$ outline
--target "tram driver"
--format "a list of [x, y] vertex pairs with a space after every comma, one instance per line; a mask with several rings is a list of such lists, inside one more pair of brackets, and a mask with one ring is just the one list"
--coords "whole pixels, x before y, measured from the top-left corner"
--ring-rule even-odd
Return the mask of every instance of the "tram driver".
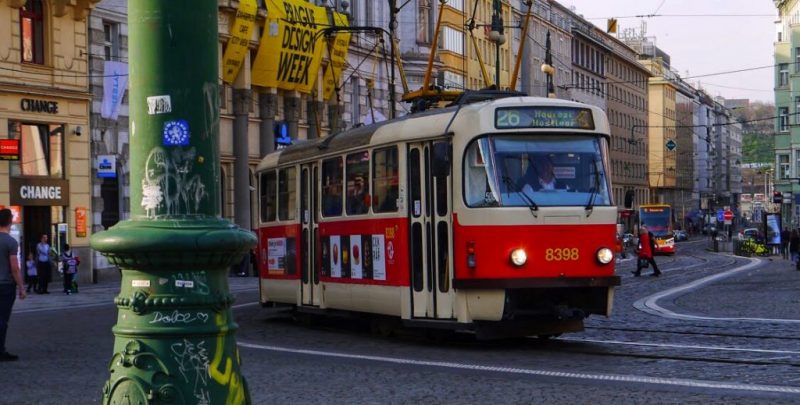
[[524, 185], [522, 189], [525, 193], [529, 193], [537, 191], [558, 190], [568, 190], [569, 187], [561, 183], [555, 176], [553, 163], [548, 155], [539, 155], [533, 157], [533, 162], [529, 165], [523, 178]]

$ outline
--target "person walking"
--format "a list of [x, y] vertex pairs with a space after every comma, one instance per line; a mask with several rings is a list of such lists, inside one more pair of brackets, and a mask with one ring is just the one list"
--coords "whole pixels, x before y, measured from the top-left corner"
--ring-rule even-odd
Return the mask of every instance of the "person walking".
[[73, 281], [76, 275], [80, 261], [78, 257], [74, 256], [69, 244], [65, 244], [64, 249], [61, 256], [61, 260], [63, 268], [63, 286], [65, 294], [69, 295], [73, 292], [77, 292], [77, 288], [73, 288]]
[[791, 260], [792, 258], [789, 247], [791, 236], [790, 232], [788, 228], [784, 228], [781, 233], [781, 253], [782, 257], [786, 260]]
[[26, 292], [30, 293], [32, 288], [34, 289], [34, 293], [38, 291], [38, 275], [37, 271], [36, 262], [33, 252], [29, 252], [25, 265], [26, 269], [27, 287]]
[[27, 295], [23, 283], [20, 267], [19, 259], [17, 258], [18, 248], [18, 242], [9, 234], [13, 216], [9, 209], [0, 209], [0, 361], [14, 361], [18, 360], [19, 356], [9, 353], [6, 349], [6, 337], [11, 313], [13, 305], [18, 294], [20, 300], [25, 299]]
[[800, 270], [800, 233], [797, 229], [793, 229], [791, 233], [789, 240], [789, 250], [791, 259], [797, 270]]
[[48, 284], [50, 280], [51, 273], [50, 252], [51, 247], [48, 243], [48, 235], [44, 234], [40, 237], [40, 241], [37, 245], [36, 249], [37, 253], [37, 266], [39, 294], [49, 294], [48, 289]]
[[648, 231], [646, 227], [643, 224], [640, 229], [637, 268], [633, 273], [636, 277], [641, 276], [641, 270], [646, 267], [648, 264], [653, 266], [653, 276], [660, 276], [661, 272], [658, 267], [654, 259], [655, 245], [654, 235]]

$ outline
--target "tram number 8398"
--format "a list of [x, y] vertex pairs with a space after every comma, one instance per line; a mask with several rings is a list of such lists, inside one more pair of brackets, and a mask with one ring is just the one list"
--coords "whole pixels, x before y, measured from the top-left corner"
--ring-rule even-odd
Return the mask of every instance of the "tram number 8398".
[[575, 261], [579, 260], [579, 250], [576, 248], [549, 248], [545, 250], [545, 261]]

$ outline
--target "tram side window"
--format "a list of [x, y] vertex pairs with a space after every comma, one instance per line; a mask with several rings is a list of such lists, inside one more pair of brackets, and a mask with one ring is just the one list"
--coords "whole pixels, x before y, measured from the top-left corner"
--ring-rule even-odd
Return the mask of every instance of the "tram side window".
[[322, 190], [321, 194], [322, 200], [322, 212], [324, 217], [338, 216], [342, 215], [342, 211], [343, 169], [342, 157], [335, 158], [324, 160], [322, 164]]
[[374, 196], [372, 200], [373, 207], [373, 211], [377, 213], [390, 212], [396, 212], [398, 208], [397, 201], [399, 195], [398, 191], [399, 177], [398, 150], [396, 146], [384, 149], [376, 150], [373, 153], [373, 184]]
[[294, 220], [296, 215], [296, 168], [287, 168], [279, 171], [278, 182], [278, 215], [280, 220]]
[[369, 191], [369, 152], [365, 151], [347, 155], [346, 162], [347, 197], [346, 200], [346, 211], [348, 215], [359, 215], [368, 213], [371, 199]]
[[276, 220], [277, 206], [277, 202], [276, 187], [277, 189], [276, 175], [274, 171], [261, 173], [260, 178], [260, 200], [261, 222], [270, 222]]

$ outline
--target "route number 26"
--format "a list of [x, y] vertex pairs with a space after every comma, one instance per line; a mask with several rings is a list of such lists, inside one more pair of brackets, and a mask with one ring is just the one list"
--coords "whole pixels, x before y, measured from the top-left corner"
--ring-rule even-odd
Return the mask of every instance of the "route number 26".
[[579, 250], [576, 248], [549, 248], [545, 250], [545, 261], [575, 261], [579, 259]]
[[497, 112], [497, 127], [518, 127], [521, 121], [519, 112], [514, 110], [501, 110]]

